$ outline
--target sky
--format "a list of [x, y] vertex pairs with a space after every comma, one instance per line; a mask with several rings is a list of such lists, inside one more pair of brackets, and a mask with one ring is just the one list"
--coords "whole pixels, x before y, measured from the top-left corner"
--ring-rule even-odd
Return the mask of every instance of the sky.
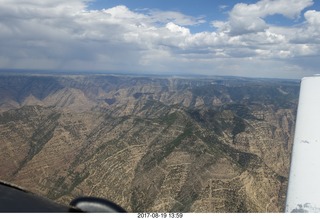
[[28, 0], [0, 0], [0, 69], [17, 69], [36, 70], [123, 73], [180, 75], [180, 74], [283, 78], [292, 78], [297, 79], [319, 73], [320, 65], [320, 2], [316, 0], [154, 0], [52, 0], [48, 1]]

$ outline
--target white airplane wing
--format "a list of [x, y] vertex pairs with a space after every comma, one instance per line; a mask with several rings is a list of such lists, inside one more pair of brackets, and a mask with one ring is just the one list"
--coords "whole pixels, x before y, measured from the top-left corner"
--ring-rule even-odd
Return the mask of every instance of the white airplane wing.
[[286, 205], [286, 212], [320, 212], [320, 76], [315, 76], [313, 77], [307, 77], [302, 79], [301, 85], [296, 124], [294, 141], [291, 160], [291, 164], [287, 196]]

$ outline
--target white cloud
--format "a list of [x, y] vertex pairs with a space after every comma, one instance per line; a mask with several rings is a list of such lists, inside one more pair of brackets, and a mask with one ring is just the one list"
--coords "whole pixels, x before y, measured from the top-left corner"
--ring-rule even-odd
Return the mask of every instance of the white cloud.
[[[0, 68], [60, 69], [77, 70], [98, 70], [136, 72], [177, 72], [211, 74], [221, 74], [249, 76], [273, 76], [298, 77], [305, 66], [306, 61], [296, 61], [300, 57], [318, 57], [320, 53], [319, 41], [320, 37], [319, 26], [320, 12], [312, 10], [306, 11], [304, 15], [305, 23], [294, 27], [273, 26], [264, 21], [267, 16], [278, 14], [294, 19], [300, 16], [301, 11], [312, 4], [312, 0], [262, 0], [254, 4], [236, 4], [229, 13], [229, 19], [225, 21], [215, 21], [211, 24], [217, 29], [212, 32], [206, 32], [192, 33], [189, 29], [206, 21], [201, 17], [194, 17], [171, 11], [158, 11], [152, 10], [134, 11], [122, 5], [102, 10], [89, 10], [87, 6], [89, 1], [83, 0], [71, 0], [67, 1], [59, 0], [46, 1], [0, 0], [0, 41], [1, 45], [0, 56]], [[311, 65], [308, 61], [308, 73], [319, 67], [318, 61], [313, 61]], [[298, 73], [291, 76], [293, 70]]]
[[298, 38], [302, 38], [302, 43], [304, 40], [304, 43], [313, 43], [320, 44], [320, 12], [318, 11], [313, 10], [309, 10], [304, 14], [305, 20], [306, 18], [307, 23], [305, 27], [301, 29], [297, 35]]
[[206, 22], [201, 16], [197, 17], [198, 18], [194, 17], [185, 15], [179, 12], [173, 11], [166, 11], [152, 10], [148, 12], [148, 14], [152, 20], [156, 23], [158, 22], [165, 23], [170, 23], [170, 22], [174, 23], [178, 25], [185, 26], [192, 26], [202, 24]]
[[276, 14], [280, 14], [292, 19], [298, 17], [303, 9], [312, 5], [313, 5], [313, 1], [311, 0], [261, 0], [254, 4], [248, 4], [240, 3], [235, 5], [231, 12], [231, 16], [240, 17], [247, 17], [245, 16], [258, 17], [263, 18], [267, 16]]
[[312, 5], [314, 1], [310, 0], [262, 0], [254, 4], [246, 4], [242, 3], [236, 4], [230, 13], [229, 27], [229, 33], [236, 35], [249, 33], [256, 32], [262, 32], [267, 29], [268, 25], [264, 20], [265, 17], [277, 14], [279, 14], [292, 19], [299, 17], [302, 10]]
[[226, 5], [219, 5], [219, 9], [222, 10], [224, 10], [230, 6]]
[[190, 36], [190, 31], [189, 29], [175, 24], [171, 22], [169, 23], [167, 23], [166, 28], [172, 32], [174, 33], [181, 34], [183, 36]]
[[320, 12], [318, 12], [314, 10], [310, 10], [305, 13], [305, 17], [307, 21], [310, 25], [320, 25]]

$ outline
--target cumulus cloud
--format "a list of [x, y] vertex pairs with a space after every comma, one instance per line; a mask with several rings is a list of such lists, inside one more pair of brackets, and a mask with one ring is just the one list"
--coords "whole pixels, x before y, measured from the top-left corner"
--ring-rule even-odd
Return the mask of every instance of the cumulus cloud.
[[306, 22], [304, 26], [296, 31], [291, 40], [292, 43], [305, 44], [320, 44], [320, 37], [319, 39], [320, 33], [320, 28], [319, 30], [320, 22], [320, 12], [313, 10], [308, 10], [304, 15]]
[[279, 14], [283, 15], [290, 18], [294, 18], [299, 16], [302, 10], [314, 4], [312, 0], [261, 0], [254, 4], [248, 4], [240, 3], [235, 5], [231, 12], [231, 16], [242, 17], [247, 16], [262, 17], [262, 18], [270, 15]]
[[165, 11], [153, 10], [149, 10], [148, 15], [149, 13], [150, 18], [156, 23], [158, 22], [163, 23], [170, 23], [170, 22], [174, 23], [178, 25], [187, 26], [192, 26], [202, 24], [206, 22], [203, 18], [202, 16], [196, 17], [186, 15], [179, 12], [173, 11]]
[[[195, 17], [172, 11], [163, 11], [147, 9], [140, 11], [130, 9], [124, 5], [98, 10], [92, 10], [88, 9], [89, 0], [73, 0], [65, 1], [61, 0], [43, 1], [19, 0], [0, 0], [0, 41], [1, 45], [0, 56], [0, 68], [17, 68], [71, 70], [133, 72], [184, 73], [219, 74], [250, 76], [259, 76], [300, 77], [305, 67], [304, 62], [296, 61], [300, 57], [318, 57], [320, 53], [319, 41], [320, 37], [319, 27], [320, 21], [320, 12], [313, 10], [308, 10], [302, 15], [302, 11], [313, 4], [313, 0], [261, 0], [254, 4], [237, 4], [230, 10], [228, 20], [213, 21], [214, 31], [192, 33], [191, 27], [208, 22], [202, 17]], [[297, 26], [291, 27], [274, 26], [266, 22], [265, 18], [276, 14], [280, 14], [291, 19], [303, 16], [305, 22]], [[315, 68], [320, 67], [318, 62], [308, 63], [308, 72], [312, 72]]]
[[229, 21], [224, 23], [224, 26], [220, 23], [213, 23], [215, 27], [221, 28], [225, 31], [232, 35], [238, 35], [250, 33], [261, 32], [265, 31], [268, 27], [268, 24], [263, 20], [268, 16], [279, 14], [292, 19], [299, 17], [302, 10], [312, 5], [314, 1], [310, 0], [262, 0], [254, 4], [249, 4], [239, 3], [235, 5], [229, 14]]

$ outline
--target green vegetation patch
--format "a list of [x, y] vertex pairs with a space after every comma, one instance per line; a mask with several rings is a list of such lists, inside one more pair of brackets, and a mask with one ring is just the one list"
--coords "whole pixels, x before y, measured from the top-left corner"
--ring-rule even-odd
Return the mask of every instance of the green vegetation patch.
[[[87, 172], [80, 173], [78, 172], [74, 173], [70, 173], [70, 171], [67, 177], [59, 176], [57, 180], [56, 180], [54, 184], [48, 192], [47, 195], [47, 197], [53, 200], [55, 200], [65, 195], [69, 194], [81, 183], [89, 176], [89, 173]], [[68, 181], [71, 181], [69, 184]]]
[[155, 166], [159, 163], [170, 154], [180, 145], [182, 141], [193, 134], [193, 131], [194, 127], [189, 122], [185, 127], [184, 131], [182, 133], [169, 143], [163, 146], [159, 149], [155, 151], [149, 151], [142, 160], [143, 162], [143, 166], [145, 170], [149, 170]]
[[160, 122], [161, 125], [165, 124], [165, 125], [169, 126], [173, 125], [178, 118], [178, 113], [176, 112], [168, 114], [164, 115], [166, 116], [161, 117], [159, 122]]
[[25, 158], [20, 164], [19, 168], [15, 171], [13, 175], [17, 174], [26, 164], [28, 162], [33, 159], [34, 156], [37, 155], [50, 140], [53, 137], [55, 128], [56, 128], [58, 120], [62, 114], [58, 113], [52, 113], [46, 120], [42, 122], [34, 132], [30, 140], [29, 144], [30, 146], [28, 154]]
[[234, 117], [233, 121], [234, 123], [234, 127], [232, 131], [233, 138], [238, 134], [245, 131], [246, 127], [245, 121], [242, 119], [238, 117]]

